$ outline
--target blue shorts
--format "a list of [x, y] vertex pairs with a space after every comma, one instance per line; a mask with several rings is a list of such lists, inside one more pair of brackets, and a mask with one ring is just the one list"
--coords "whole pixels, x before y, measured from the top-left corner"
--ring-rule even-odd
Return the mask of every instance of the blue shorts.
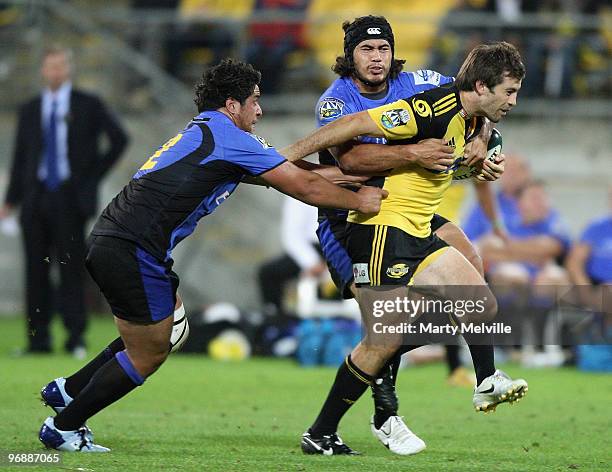
[[109, 236], [92, 235], [89, 239], [85, 264], [89, 272], [110, 305], [113, 314], [119, 318], [136, 323], [154, 323], [173, 315], [176, 301], [176, 294], [180, 278], [171, 270], [172, 262], [166, 263], [161, 262], [133, 242]]

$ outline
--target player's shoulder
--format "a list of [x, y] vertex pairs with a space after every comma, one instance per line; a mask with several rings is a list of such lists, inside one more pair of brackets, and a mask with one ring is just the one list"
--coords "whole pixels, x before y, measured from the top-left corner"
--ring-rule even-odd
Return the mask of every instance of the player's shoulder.
[[414, 87], [437, 87], [454, 81], [453, 77], [445, 76], [436, 71], [425, 69], [421, 69], [414, 71], [401, 71], [397, 79], [401, 84], [405, 84]]
[[338, 78], [326, 89], [317, 102], [315, 111], [319, 122], [324, 123], [337, 118], [342, 115], [352, 112], [352, 97], [349, 80], [344, 78]]
[[431, 103], [436, 101], [444, 97], [458, 94], [458, 89], [453, 83], [449, 83], [430, 88], [422, 91], [412, 97], [412, 98], [417, 99], [422, 99], [427, 101]]

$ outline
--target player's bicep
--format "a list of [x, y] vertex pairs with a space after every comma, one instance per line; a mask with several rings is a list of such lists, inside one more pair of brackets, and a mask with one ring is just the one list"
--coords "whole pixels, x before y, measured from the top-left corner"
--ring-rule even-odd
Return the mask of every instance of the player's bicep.
[[405, 100], [398, 100], [398, 101], [371, 109], [367, 111], [373, 124], [378, 129], [378, 134], [368, 133], [373, 136], [382, 136], [390, 140], [394, 140], [405, 139], [413, 137], [417, 134], [418, 129], [412, 108]]

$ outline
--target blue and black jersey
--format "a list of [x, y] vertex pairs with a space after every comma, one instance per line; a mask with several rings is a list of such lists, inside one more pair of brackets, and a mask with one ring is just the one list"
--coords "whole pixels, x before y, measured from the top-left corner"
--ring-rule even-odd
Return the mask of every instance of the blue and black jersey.
[[270, 170], [285, 162], [284, 158], [262, 138], [241, 130], [224, 114], [216, 111], [205, 111], [197, 116], [179, 133], [159, 148], [141, 167], [129, 183], [112, 201], [105, 209], [93, 228], [92, 234], [117, 237], [134, 242], [161, 261], [168, 261], [175, 246], [193, 232], [199, 219], [211, 213], [226, 199], [231, 195], [245, 175], [257, 176]]

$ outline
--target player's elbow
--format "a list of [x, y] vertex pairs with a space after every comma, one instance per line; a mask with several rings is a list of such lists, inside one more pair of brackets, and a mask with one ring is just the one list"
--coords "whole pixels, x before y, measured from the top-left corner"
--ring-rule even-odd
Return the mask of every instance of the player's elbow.
[[349, 155], [344, 155], [339, 160], [339, 165], [341, 169], [344, 173], [350, 174], [354, 174], [358, 173], [363, 170], [360, 165], [360, 161], [353, 156]]

